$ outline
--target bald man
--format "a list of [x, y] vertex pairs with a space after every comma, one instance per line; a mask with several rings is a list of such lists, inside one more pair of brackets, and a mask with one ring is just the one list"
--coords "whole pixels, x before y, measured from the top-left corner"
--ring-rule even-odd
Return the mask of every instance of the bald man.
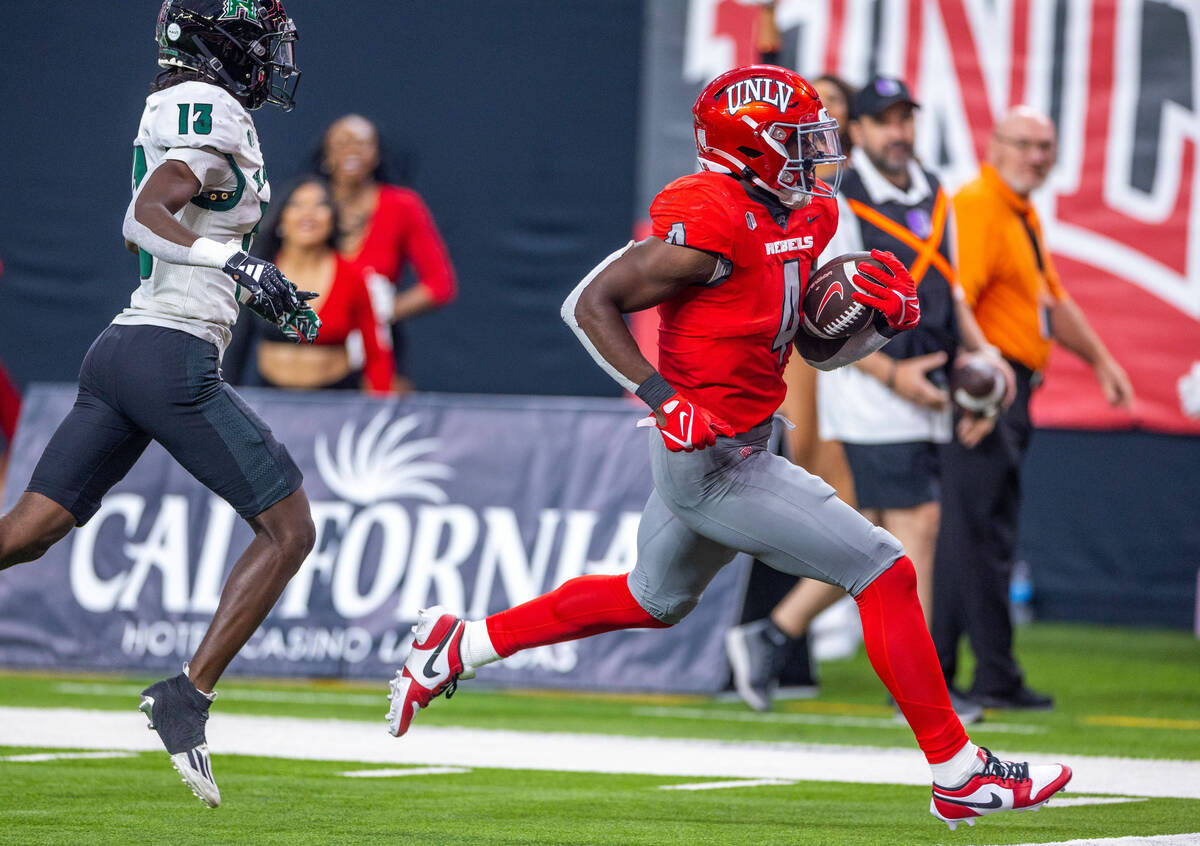
[[959, 283], [982, 332], [1012, 365], [1017, 381], [1017, 400], [998, 417], [996, 428], [972, 450], [952, 441], [942, 451], [942, 525], [937, 546], [934, 587], [933, 636], [948, 684], [955, 681], [959, 640], [965, 633], [977, 660], [970, 697], [989, 708], [1051, 709], [1054, 699], [1029, 688], [1013, 654], [1013, 635], [1009, 612], [1009, 589], [1017, 538], [1021, 466], [1032, 431], [1028, 408], [1031, 392], [1038, 387], [1054, 341], [1090, 364], [1109, 403], [1128, 409], [1135, 399], [1130, 381], [1062, 287], [1029, 195], [1045, 183], [1056, 157], [1056, 132], [1050, 118], [1027, 106], [1017, 106], [995, 126], [981, 174], [953, 197], [957, 226]]

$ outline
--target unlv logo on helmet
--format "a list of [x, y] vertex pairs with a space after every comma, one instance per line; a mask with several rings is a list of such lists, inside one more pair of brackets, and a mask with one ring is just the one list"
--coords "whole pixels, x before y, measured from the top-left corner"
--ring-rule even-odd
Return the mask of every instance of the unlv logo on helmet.
[[730, 115], [734, 115], [742, 109], [753, 103], [760, 102], [774, 105], [782, 114], [786, 110], [796, 88], [779, 80], [759, 77], [754, 77], [730, 85], [726, 90], [727, 110]]
[[[837, 136], [837, 122], [827, 115], [815, 90], [798, 73], [768, 64], [736, 68], [715, 78], [703, 89], [693, 107], [695, 137], [701, 168], [728, 172], [776, 195], [784, 206], [799, 208], [812, 196], [835, 197], [843, 158]], [[817, 179], [815, 168], [819, 165], [835, 165], [830, 184]]]

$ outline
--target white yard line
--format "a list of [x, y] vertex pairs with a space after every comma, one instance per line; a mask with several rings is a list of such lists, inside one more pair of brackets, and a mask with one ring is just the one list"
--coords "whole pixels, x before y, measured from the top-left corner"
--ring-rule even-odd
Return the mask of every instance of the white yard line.
[[[241, 689], [222, 686], [218, 698], [224, 701], [245, 701], [294, 704], [347, 705], [378, 705], [380, 698], [378, 694], [331, 691], [327, 692], [316, 691]], [[53, 686], [56, 692], [74, 695], [117, 697], [130, 697], [138, 695], [142, 685], [128, 685], [105, 683], [62, 682]]]
[[472, 772], [469, 768], [453, 767], [414, 767], [401, 769], [394, 768], [357, 770], [341, 772], [341, 776], [356, 778], [380, 778], [452, 774], [460, 774]]
[[660, 785], [659, 790], [673, 790], [696, 791], [720, 789], [740, 788], [766, 786], [793, 785], [796, 781], [773, 779], [757, 779], [749, 780], [744, 779], [726, 781], [689, 783], [673, 785]]
[[[208, 738], [213, 755], [234, 754], [297, 759], [583, 772], [623, 773], [725, 779], [750, 778], [921, 785], [930, 784], [929, 769], [918, 750], [811, 744], [749, 742], [494, 730], [418, 725], [401, 740], [388, 737], [382, 717], [378, 723], [227, 714], [216, 710], [208, 724]], [[155, 734], [145, 729], [145, 718], [133, 710], [124, 712], [0, 707], [0, 745], [77, 749], [163, 750]], [[1200, 798], [1200, 761], [1159, 760], [1036, 753], [1013, 753], [1018, 760], [1065, 761], [1076, 771], [1070, 790], [1091, 793], [1160, 797]]]
[[[747, 711], [733, 711], [717, 709], [667, 707], [639, 707], [634, 709], [634, 715], [657, 718], [678, 719], [697, 719], [740, 722], [821, 725], [841, 727], [898, 729], [906, 731], [910, 730], [906, 722], [889, 717], [870, 717], [828, 714], [780, 713], [754, 713]], [[1042, 726], [986, 722], [979, 723], [981, 732], [1028, 734], [1043, 734], [1048, 730]]]
[[1084, 796], [1060, 796], [1053, 799], [1051, 803], [1045, 807], [1055, 808], [1130, 803], [1146, 801], [1146, 797], [1085, 796]]
[[1197, 846], [1200, 842], [1200, 832], [1182, 834], [1146, 836], [1129, 836], [1110, 838], [1080, 839], [1062, 841], [1016, 844], [1016, 846]]
[[135, 757], [133, 752], [108, 751], [106, 752], [53, 753], [39, 753], [5, 756], [0, 756], [0, 762], [9, 763], [40, 763], [61, 760], [96, 759], [105, 759]]

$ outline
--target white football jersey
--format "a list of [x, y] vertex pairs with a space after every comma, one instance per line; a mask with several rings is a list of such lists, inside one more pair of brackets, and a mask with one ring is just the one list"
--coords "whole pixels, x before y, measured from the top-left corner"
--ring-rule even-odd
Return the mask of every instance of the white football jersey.
[[[226, 90], [206, 82], [188, 81], [149, 95], [134, 145], [133, 188], [135, 195], [149, 174], [165, 160], [184, 161], [200, 181], [202, 190], [175, 215], [181, 224], [197, 234], [222, 243], [237, 239], [247, 251], [270, 197], [258, 135], [249, 112]], [[131, 304], [112, 321], [121, 324], [146, 324], [182, 330], [214, 343], [223, 353], [238, 313], [234, 282], [219, 269], [171, 264], [140, 251], [141, 284], [131, 297]]]

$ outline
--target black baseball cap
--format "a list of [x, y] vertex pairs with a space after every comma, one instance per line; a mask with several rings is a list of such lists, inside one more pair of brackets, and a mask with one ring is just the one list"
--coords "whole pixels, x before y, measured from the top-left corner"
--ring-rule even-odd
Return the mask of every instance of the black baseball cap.
[[855, 92], [850, 104], [850, 115], [853, 120], [863, 116], [877, 116], [895, 103], [907, 103], [915, 107], [920, 106], [912, 97], [908, 88], [903, 81], [897, 78], [877, 75], [873, 77], [861, 88]]

